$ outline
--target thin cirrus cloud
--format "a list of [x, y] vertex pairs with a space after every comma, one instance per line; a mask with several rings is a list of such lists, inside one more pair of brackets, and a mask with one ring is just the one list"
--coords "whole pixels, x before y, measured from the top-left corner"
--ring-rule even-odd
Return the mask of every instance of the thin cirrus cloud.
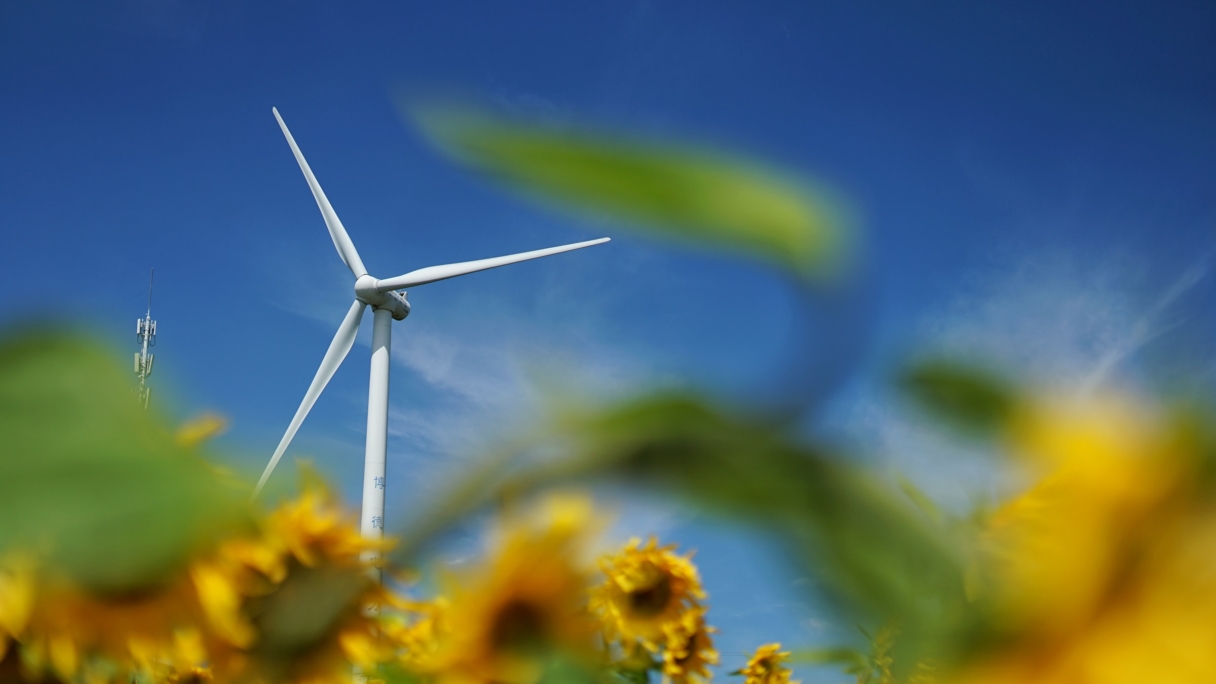
[[[1150, 276], [1146, 260], [1118, 253], [1096, 256], [1046, 250], [1012, 257], [964, 276], [954, 295], [922, 317], [911, 339], [911, 351], [924, 351], [993, 365], [998, 370], [1012, 373], [1029, 388], [1067, 398], [1104, 387], [1137, 389], [1147, 364], [1152, 377], [1154, 361], [1138, 358], [1158, 345], [1169, 352], [1166, 357], [1186, 356], [1193, 367], [1212, 367], [1214, 359], [1210, 351], [1195, 359], [1186, 338], [1211, 322], [1194, 302], [1196, 292], [1206, 280], [1211, 266], [1206, 255], [1163, 284]], [[963, 508], [979, 499], [999, 498], [1019, 481], [998, 459], [976, 457], [981, 445], [961, 442], [903, 402], [886, 376], [865, 381], [833, 410], [832, 426], [848, 435], [949, 508]]]
[[[645, 373], [645, 350], [623, 349], [599, 341], [608, 338], [612, 301], [602, 296], [580, 296], [579, 275], [558, 264], [546, 264], [533, 273], [525, 295], [478, 287], [475, 297], [446, 293], [426, 296], [425, 321], [414, 317], [394, 326], [392, 357], [395, 368], [389, 426], [390, 438], [406, 444], [412, 459], [466, 461], [484, 450], [492, 438], [539, 415], [543, 400], [542, 380], [560, 376], [563, 389], [600, 396], [617, 392]], [[350, 302], [350, 277], [345, 267], [326, 250], [316, 255], [289, 248], [277, 251], [265, 274], [277, 293], [267, 303], [315, 324], [318, 360]], [[370, 325], [362, 326], [355, 346], [370, 349]], [[556, 313], [562, 324], [531, 313], [537, 309]], [[367, 399], [357, 392], [346, 399], [360, 404]], [[345, 364], [365, 365], [354, 352]]]
[[[1207, 256], [1178, 269], [1179, 275], [1155, 276], [1147, 258], [1115, 251], [1104, 254], [1076, 254], [1041, 249], [1036, 256], [1019, 256], [966, 277], [958, 293], [944, 309], [926, 316], [919, 334], [921, 344], [951, 354], [995, 363], [1044, 390], [1074, 393], [1109, 383], [1115, 386], [1133, 386], [1141, 379], [1136, 353], [1158, 343], [1164, 348], [1180, 344], [1209, 313], [1189, 298], [1205, 280], [1208, 269]], [[1203, 365], [1212, 362], [1210, 353], [1189, 360]]]

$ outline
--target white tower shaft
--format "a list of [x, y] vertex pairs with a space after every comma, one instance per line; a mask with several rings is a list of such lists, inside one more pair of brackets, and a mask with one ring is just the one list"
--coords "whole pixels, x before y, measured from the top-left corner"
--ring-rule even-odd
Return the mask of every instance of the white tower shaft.
[[[386, 483], [386, 466], [387, 434], [392, 315], [390, 310], [377, 308], [374, 312], [373, 334], [370, 373], [361, 524], [361, 533], [364, 538], [379, 541], [384, 537], [384, 507]], [[380, 580], [380, 551], [372, 551], [365, 554], [365, 560], [371, 561], [375, 580]]]

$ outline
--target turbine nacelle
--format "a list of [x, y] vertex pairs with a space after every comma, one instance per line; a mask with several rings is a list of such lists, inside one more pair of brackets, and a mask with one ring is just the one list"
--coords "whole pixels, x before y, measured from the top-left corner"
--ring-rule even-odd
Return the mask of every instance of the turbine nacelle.
[[392, 290], [382, 291], [378, 286], [381, 281], [367, 274], [361, 276], [356, 280], [354, 288], [356, 299], [376, 309], [384, 309], [391, 312], [393, 319], [400, 321], [405, 319], [409, 314], [411, 308], [405, 293]]

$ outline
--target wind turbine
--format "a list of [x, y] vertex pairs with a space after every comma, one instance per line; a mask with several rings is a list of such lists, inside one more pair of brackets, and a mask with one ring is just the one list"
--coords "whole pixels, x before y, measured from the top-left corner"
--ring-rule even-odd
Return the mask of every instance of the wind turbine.
[[[401, 290], [467, 274], [608, 242], [609, 237], [499, 257], [427, 267], [386, 279], [378, 279], [368, 273], [354, 245], [314, 175], [277, 109], [271, 109], [313, 194], [340, 257], [354, 276], [354, 301], [337, 331], [303, 399], [257, 484], [254, 495], [259, 493], [324, 388], [352, 348], [365, 307], [372, 306], [374, 314], [361, 518], [361, 533], [365, 538], [382, 539], [384, 526], [385, 473], [391, 332], [392, 320], [404, 320], [410, 312], [410, 304]], [[378, 555], [370, 554], [366, 559], [378, 565]]]

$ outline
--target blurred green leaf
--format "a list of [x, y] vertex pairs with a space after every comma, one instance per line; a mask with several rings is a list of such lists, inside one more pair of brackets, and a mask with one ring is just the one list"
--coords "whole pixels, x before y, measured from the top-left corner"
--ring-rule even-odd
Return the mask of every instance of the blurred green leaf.
[[294, 568], [284, 583], [272, 594], [252, 601], [246, 610], [257, 628], [260, 636], [257, 646], [261, 654], [272, 659], [289, 659], [309, 649], [333, 632], [340, 619], [362, 608], [355, 600], [370, 580], [360, 568], [321, 567], [312, 568], [300, 566]]
[[468, 107], [433, 106], [405, 108], [423, 131], [445, 152], [460, 161], [526, 193], [573, 208], [630, 222], [652, 234], [744, 253], [780, 267], [804, 279], [835, 275], [845, 261], [846, 225], [842, 210], [820, 190], [755, 162], [699, 148], [619, 137], [568, 128], [557, 129], [496, 117]]
[[19, 544], [46, 553], [53, 564], [95, 589], [122, 592], [153, 582], [182, 562], [187, 554], [223, 526], [237, 520], [243, 497], [223, 482], [195, 450], [177, 445], [171, 430], [135, 404], [131, 382], [106, 349], [78, 338], [46, 333], [29, 333], [0, 343], [0, 499], [0, 549]]
[[939, 525], [943, 522], [942, 512], [935, 502], [909, 479], [905, 476], [898, 474], [897, 479], [898, 487], [919, 510], [932, 522]]
[[386, 684], [420, 684], [429, 680], [415, 672], [408, 670], [399, 664], [391, 663], [381, 664], [375, 674], [374, 678], [382, 681]]
[[[521, 493], [573, 480], [608, 477], [675, 493], [712, 510], [747, 520], [783, 536], [804, 566], [824, 582], [833, 595], [870, 616], [898, 619], [909, 627], [908, 648], [919, 648], [945, 631], [956, 628], [963, 601], [960, 556], [949, 540], [902, 501], [902, 496], [871, 476], [793, 438], [785, 426], [720, 410], [696, 395], [671, 394], [643, 397], [567, 422], [554, 441], [571, 455], [567, 460], [530, 469], [509, 479], [495, 491]], [[499, 496], [491, 491], [475, 497], [461, 485], [464, 512], [442, 508], [444, 516], [463, 515]], [[408, 556], [425, 538], [421, 534], [406, 534], [400, 553]], [[430, 516], [423, 516], [425, 534], [433, 533], [439, 523]]]
[[558, 653], [548, 659], [538, 684], [606, 684], [608, 673], [594, 668], [588, 663], [582, 662], [569, 656]]
[[610, 679], [614, 679], [627, 684], [649, 684], [650, 678], [650, 673], [648, 669], [618, 668], [613, 668], [609, 671]]
[[974, 434], [987, 434], [999, 429], [1005, 424], [1017, 406], [1018, 398], [1014, 387], [998, 375], [980, 368], [946, 360], [928, 360], [916, 364], [907, 369], [899, 380], [904, 391], [927, 410], [962, 431]]
[[572, 426], [571, 435], [581, 442], [585, 460], [595, 470], [642, 484], [661, 486], [722, 512], [747, 518], [788, 535], [809, 566], [855, 603], [878, 613], [905, 616], [921, 624], [935, 617], [941, 601], [962, 589], [957, 561], [945, 541], [897, 502], [897, 496], [874, 479], [789, 436], [782, 426], [721, 411], [693, 394], [648, 397], [627, 403]]
[[835, 647], [833, 648], [801, 649], [792, 650], [788, 662], [795, 664], [830, 665], [840, 666], [847, 673], [857, 673], [868, 666], [868, 655], [856, 649], [847, 647]]

